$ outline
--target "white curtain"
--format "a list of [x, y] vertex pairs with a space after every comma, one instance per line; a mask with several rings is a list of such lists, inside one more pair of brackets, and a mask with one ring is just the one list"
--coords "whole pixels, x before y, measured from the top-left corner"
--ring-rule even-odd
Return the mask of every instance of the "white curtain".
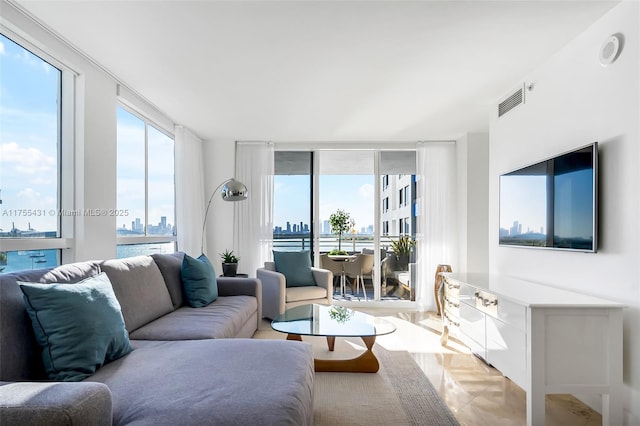
[[417, 195], [418, 213], [417, 234], [418, 245], [416, 264], [416, 298], [418, 310], [436, 310], [434, 291], [435, 272], [438, 264], [449, 264], [456, 271], [457, 250], [456, 183], [456, 159], [455, 142], [424, 142], [417, 145]]
[[204, 209], [204, 189], [203, 150], [202, 141], [195, 135], [183, 126], [177, 125], [174, 132], [175, 138], [175, 170], [176, 204], [177, 239], [178, 249], [192, 256], [199, 256], [201, 252], [202, 228]]
[[274, 145], [270, 142], [236, 142], [236, 179], [245, 184], [248, 189], [248, 197], [246, 201], [234, 203], [234, 221], [235, 225], [234, 240], [234, 246], [241, 255], [241, 262], [248, 273], [253, 276], [258, 268], [263, 266], [264, 262], [271, 259], [273, 231], [273, 188], [274, 166]]

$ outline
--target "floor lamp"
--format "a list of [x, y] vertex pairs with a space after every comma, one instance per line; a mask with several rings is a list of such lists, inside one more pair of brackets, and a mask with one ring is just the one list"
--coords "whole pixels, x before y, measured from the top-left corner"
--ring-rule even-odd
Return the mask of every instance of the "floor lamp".
[[205, 212], [202, 229], [202, 234], [201, 253], [204, 254], [204, 243], [206, 224], [208, 212], [216, 192], [221, 188], [221, 196], [224, 201], [241, 201], [247, 199], [248, 191], [247, 187], [242, 183], [233, 178], [231, 178], [224, 181], [217, 186], [212, 193], [207, 205]]

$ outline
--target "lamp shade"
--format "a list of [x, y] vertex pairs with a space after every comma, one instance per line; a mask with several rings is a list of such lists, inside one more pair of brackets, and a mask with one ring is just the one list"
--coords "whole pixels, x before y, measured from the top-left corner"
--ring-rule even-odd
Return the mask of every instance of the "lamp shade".
[[239, 201], [247, 199], [248, 191], [247, 187], [242, 183], [233, 178], [231, 178], [222, 186], [221, 191], [221, 195], [224, 201]]
[[230, 178], [217, 186], [211, 194], [204, 215], [202, 230], [202, 237], [201, 252], [204, 253], [204, 242], [207, 218], [209, 209], [213, 200], [215, 193], [220, 188], [223, 201], [241, 201], [247, 199], [248, 191], [247, 187], [242, 183], [233, 178]]

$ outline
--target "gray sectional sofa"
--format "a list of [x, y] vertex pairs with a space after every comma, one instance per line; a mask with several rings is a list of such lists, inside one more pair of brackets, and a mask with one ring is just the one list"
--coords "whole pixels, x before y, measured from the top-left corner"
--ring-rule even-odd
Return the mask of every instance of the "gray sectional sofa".
[[[313, 423], [313, 356], [309, 344], [282, 340], [251, 340], [261, 319], [261, 284], [258, 279], [218, 278], [218, 299], [206, 307], [193, 309], [186, 304], [181, 285], [180, 265], [183, 253], [156, 255], [113, 260], [80, 262], [53, 268], [0, 275], [0, 425], [112, 425], [207, 425], [304, 425]], [[103, 366], [81, 382], [56, 382], [46, 381], [41, 355], [18, 281], [46, 283], [75, 283], [102, 272], [107, 274], [119, 303], [133, 351]]]

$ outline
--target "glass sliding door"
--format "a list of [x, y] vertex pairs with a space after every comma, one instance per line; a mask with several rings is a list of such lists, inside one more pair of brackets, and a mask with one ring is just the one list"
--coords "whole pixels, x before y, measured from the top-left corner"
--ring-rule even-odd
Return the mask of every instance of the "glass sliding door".
[[380, 225], [381, 233], [380, 237], [381, 257], [381, 299], [394, 300], [415, 300], [415, 270], [414, 265], [415, 253], [414, 240], [416, 232], [416, 160], [415, 151], [382, 151], [380, 155], [379, 167], [380, 197]]
[[[375, 220], [376, 199], [375, 194], [375, 152], [370, 150], [333, 150], [316, 152], [319, 178], [318, 193], [319, 252], [323, 261], [321, 266], [338, 274], [345, 274], [345, 286], [337, 286], [333, 298], [353, 301], [372, 300], [376, 299], [374, 278]], [[341, 215], [347, 219], [342, 233], [336, 231], [335, 221], [331, 221], [333, 216]], [[346, 260], [338, 260], [327, 255], [339, 250], [353, 257]]]
[[312, 172], [313, 153], [309, 152], [283, 151], [275, 151], [275, 161], [273, 221], [274, 225], [273, 236], [273, 249], [279, 251], [286, 251], [309, 250], [313, 256], [312, 209], [312, 195], [313, 191]]
[[[359, 150], [334, 149], [310, 151], [275, 151], [273, 246], [275, 250], [311, 250], [314, 265], [333, 271], [335, 277], [333, 298], [337, 300], [352, 302], [415, 300], [415, 276], [413, 264], [415, 257], [414, 239], [416, 232], [416, 151], [393, 151], [370, 149]], [[338, 233], [332, 224], [332, 216], [346, 216], [346, 226]], [[332, 252], [340, 250], [350, 257], [345, 261], [336, 259]], [[344, 273], [346, 286], [340, 286], [340, 278]]]

